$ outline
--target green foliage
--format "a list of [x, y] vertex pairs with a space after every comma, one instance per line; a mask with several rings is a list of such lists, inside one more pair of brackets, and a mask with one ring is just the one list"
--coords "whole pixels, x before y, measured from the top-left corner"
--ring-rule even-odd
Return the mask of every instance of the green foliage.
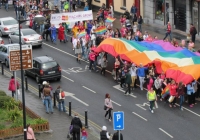
[[0, 90], [0, 96], [7, 96], [7, 95], [4, 91]]
[[22, 117], [22, 112], [17, 108], [13, 109], [15, 110], [11, 110], [8, 112], [8, 116], [7, 116], [9, 121], [10, 121], [14, 122], [21, 117]]
[[40, 124], [47, 123], [47, 121], [41, 118], [37, 118], [39, 119], [35, 119], [30, 122], [30, 124]]
[[2, 130], [6, 128], [7, 127], [3, 124], [0, 124], [0, 130]]
[[3, 108], [4, 106], [4, 102], [8, 102], [13, 98], [9, 96], [0, 96], [0, 108]]
[[14, 99], [15, 98], [12, 98], [8, 101], [4, 102], [4, 107], [9, 111], [17, 108], [18, 110], [19, 106], [19, 102]]

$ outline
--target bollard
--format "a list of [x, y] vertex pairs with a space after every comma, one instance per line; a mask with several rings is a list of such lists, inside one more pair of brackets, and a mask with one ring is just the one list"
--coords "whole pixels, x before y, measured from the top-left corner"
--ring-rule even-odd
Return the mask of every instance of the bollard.
[[54, 98], [54, 107], [56, 107], [56, 94], [55, 91], [53, 95], [55, 96], [53, 96]]
[[1, 62], [1, 70], [3, 76], [4, 74], [4, 64], [5, 63]]
[[15, 76], [15, 71], [13, 71], [13, 76]]
[[25, 76], [25, 87], [27, 91], [28, 89], [28, 83], [27, 76]]
[[39, 98], [41, 98], [40, 86], [42, 85], [38, 84], [38, 86]]
[[71, 116], [71, 102], [69, 102], [69, 116]]
[[85, 113], [85, 128], [88, 128], [88, 115], [86, 110]]

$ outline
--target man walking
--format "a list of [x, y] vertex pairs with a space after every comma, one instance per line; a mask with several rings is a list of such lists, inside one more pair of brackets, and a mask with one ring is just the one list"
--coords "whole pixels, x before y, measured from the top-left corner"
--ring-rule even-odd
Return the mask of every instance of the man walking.
[[125, 95], [129, 95], [127, 93], [128, 91], [130, 96], [131, 92], [131, 87], [130, 87], [132, 82], [131, 75], [128, 70], [125, 77], [125, 83], [126, 83], [128, 87], [126, 91], [125, 90]]
[[82, 123], [79, 117], [78, 118], [78, 114], [75, 114], [74, 118], [72, 119], [71, 124], [73, 127], [72, 131], [73, 133], [73, 140], [80, 140], [80, 132], [82, 128]]
[[195, 43], [195, 36], [196, 38], [197, 31], [193, 24], [190, 24], [190, 32], [191, 38], [193, 43]]
[[171, 31], [171, 26], [170, 22], [168, 22], [166, 32], [166, 34], [163, 40], [165, 40], [169, 35], [170, 37], [170, 42], [172, 40]]
[[148, 68], [147, 67], [143, 67], [142, 62], [137, 70], [137, 74], [139, 78], [140, 84], [140, 89], [143, 90], [143, 86], [145, 77], [145, 72]]

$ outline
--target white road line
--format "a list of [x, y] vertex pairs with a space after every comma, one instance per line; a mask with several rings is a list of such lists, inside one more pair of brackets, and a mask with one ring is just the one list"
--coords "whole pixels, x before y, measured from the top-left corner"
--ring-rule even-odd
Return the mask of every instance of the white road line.
[[67, 77], [62, 75], [62, 77], [72, 82], [75, 82], [73, 80]]
[[83, 86], [82, 87], [94, 93], [97, 93], [95, 91], [90, 89], [90, 88]]
[[[200, 115], [192, 111], [191, 110], [184, 107], [182, 108], [190, 112], [191, 113], [192, 113], [197, 116], [200, 117]], [[180, 105], [176, 103], [177, 106], [181, 106]]]
[[121, 105], [117, 103], [112, 100], [111, 100], [113, 103], [119, 106], [121, 106]]
[[142, 107], [138, 104], [135, 105], [141, 108], [141, 109], [146, 110], [146, 109]]
[[74, 96], [69, 96], [81, 103], [85, 105], [85, 106], [89, 106], [90, 105], [86, 103]]
[[[122, 89], [121, 89], [120, 85], [117, 85], [112, 87], [122, 92], [126, 92]], [[137, 98], [137, 96], [131, 94], [130, 96], [134, 98]]]
[[173, 136], [168, 133], [161, 128], [158, 129], [167, 135], [171, 138], [173, 138]]
[[133, 114], [137, 116], [146, 121], [148, 120], [138, 114], [134, 112], [132, 112]]

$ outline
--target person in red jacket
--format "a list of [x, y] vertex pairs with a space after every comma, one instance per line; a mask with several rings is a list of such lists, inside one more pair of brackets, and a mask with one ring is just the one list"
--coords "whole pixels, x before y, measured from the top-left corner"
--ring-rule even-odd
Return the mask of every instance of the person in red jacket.
[[63, 24], [59, 24], [60, 26], [58, 29], [58, 39], [61, 41], [59, 42], [64, 41], [65, 44], [65, 28], [61, 25]]
[[[12, 92], [12, 97], [14, 98], [16, 91], [15, 80], [14, 76], [12, 76], [9, 83], [9, 87], [8, 90]], [[17, 87], [17, 89], [19, 89], [19, 85], [18, 81], [16, 81]]]
[[175, 103], [176, 103], [177, 89], [177, 85], [174, 80], [172, 80], [170, 86], [170, 90], [169, 88], [170, 92], [170, 96], [174, 96], [174, 100], [168, 105], [171, 107], [173, 106], [176, 107]]
[[171, 26], [170, 22], [168, 22], [166, 32], [166, 34], [163, 40], [165, 40], [169, 35], [170, 37], [170, 42], [172, 39], [171, 30]]

